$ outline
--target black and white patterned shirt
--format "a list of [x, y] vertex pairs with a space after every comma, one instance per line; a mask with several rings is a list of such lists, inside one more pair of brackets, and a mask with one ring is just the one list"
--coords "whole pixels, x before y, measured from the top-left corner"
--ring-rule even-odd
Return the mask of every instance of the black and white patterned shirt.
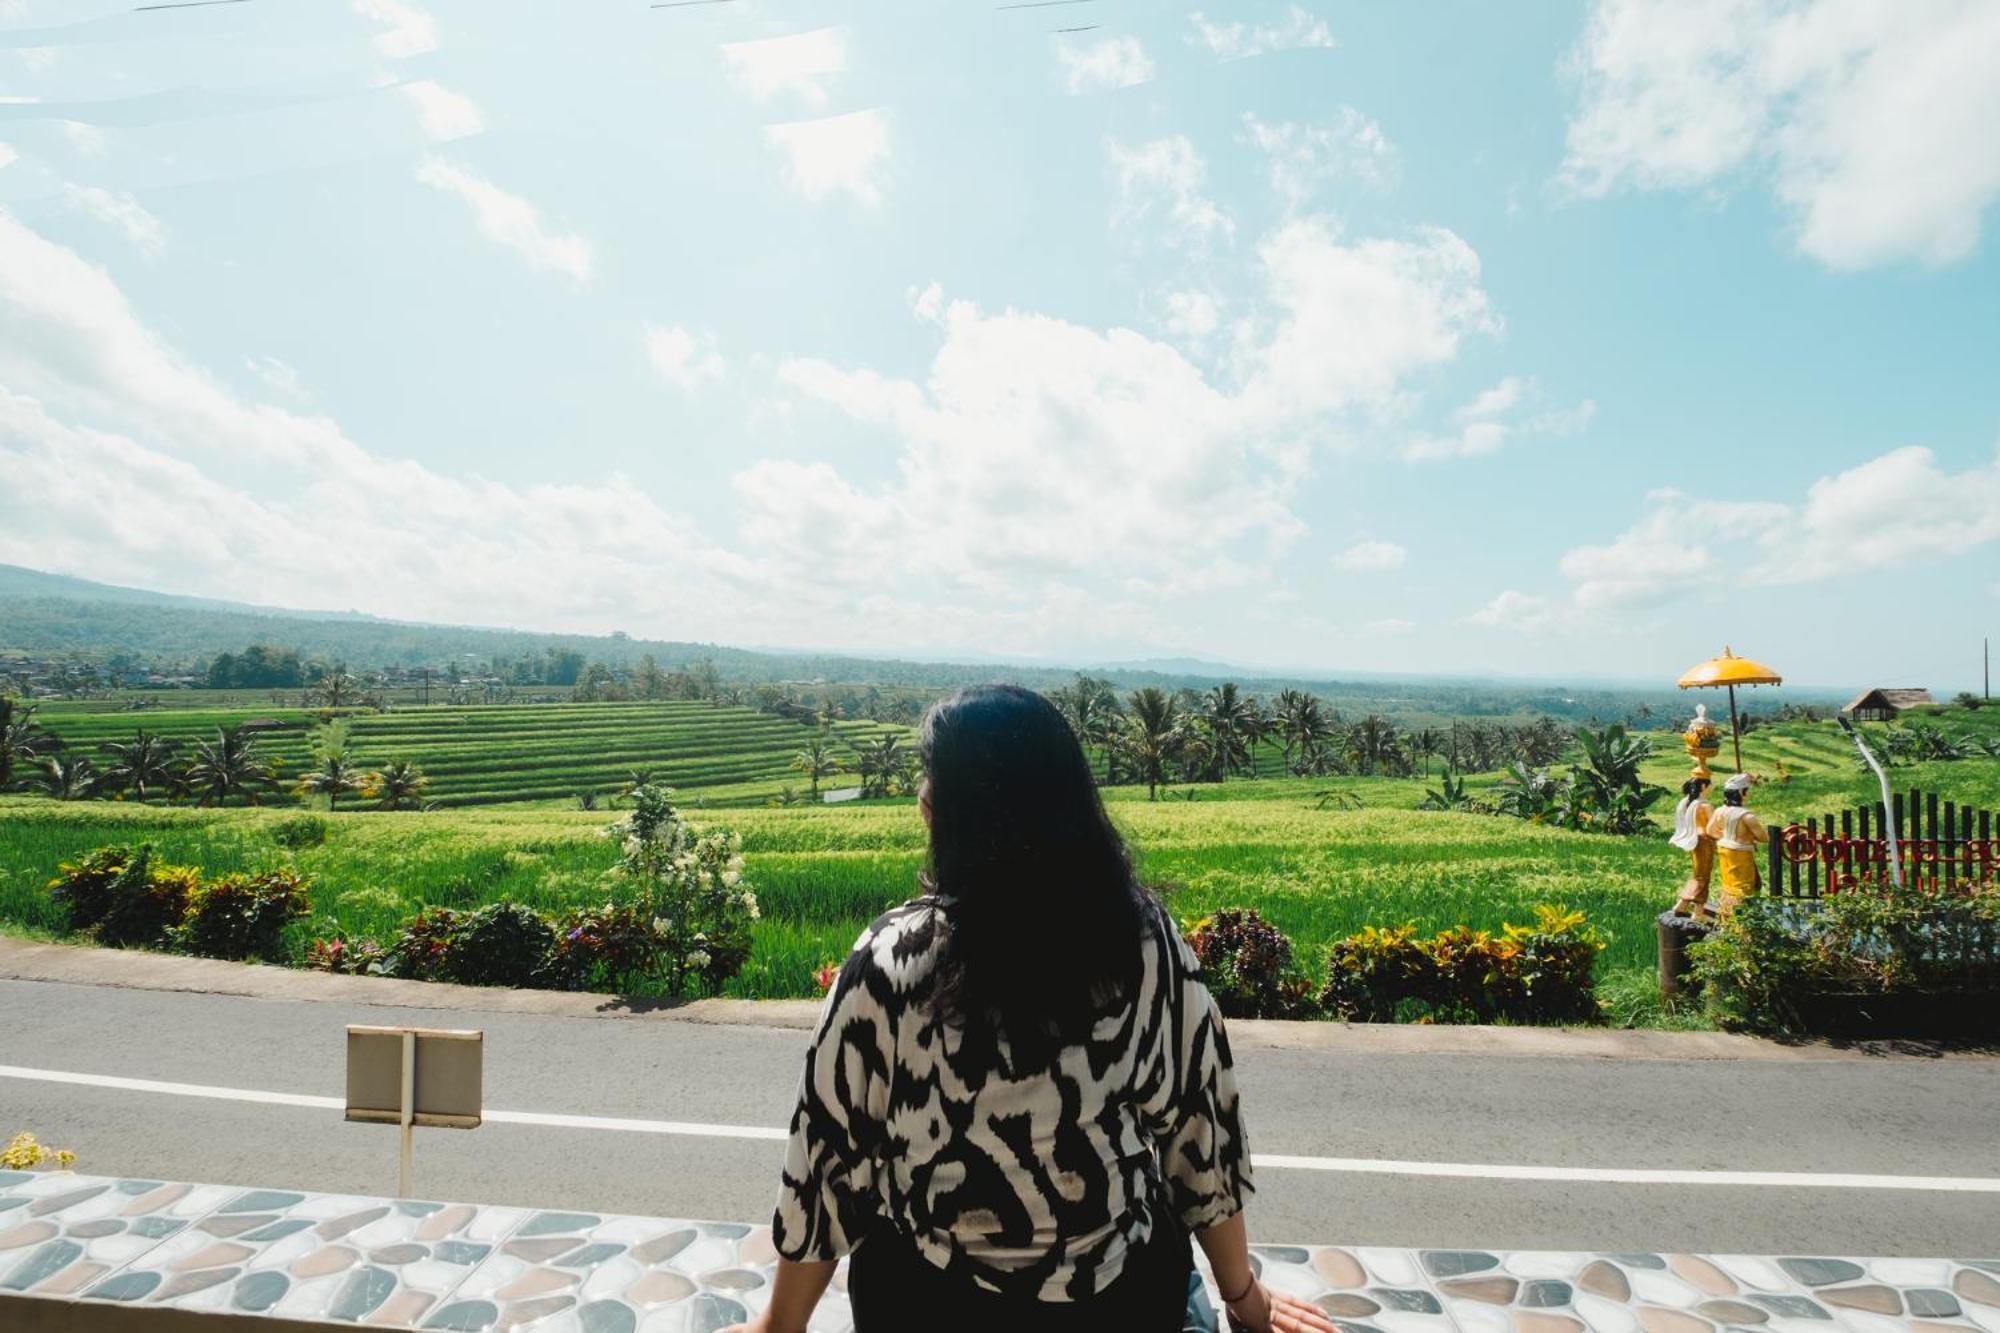
[[1150, 906], [1142, 932], [1140, 981], [1131, 1003], [1100, 1018], [1086, 1044], [1066, 1048], [1040, 1072], [1017, 1078], [1009, 1071], [1006, 1044], [968, 1043], [919, 1001], [941, 945], [942, 908], [933, 896], [891, 910], [864, 931], [827, 998], [811, 1047], [794, 1118], [772, 1234], [779, 1253], [794, 1260], [830, 1260], [850, 1252], [878, 1219], [891, 1219], [930, 1261], [993, 1290], [1052, 1300], [1083, 1299], [1111, 1285], [1130, 1251], [1151, 1236], [1156, 1208], [1169, 1207], [1190, 1230], [1213, 1225], [1238, 1212], [1252, 1186], [1230, 1056], [1220, 1013], [1198, 974], [1198, 964], [1163, 909]]

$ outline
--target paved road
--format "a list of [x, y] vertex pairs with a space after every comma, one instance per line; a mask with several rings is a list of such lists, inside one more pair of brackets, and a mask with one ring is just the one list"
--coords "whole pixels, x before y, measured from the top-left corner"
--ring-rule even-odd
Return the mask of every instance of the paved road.
[[[1253, 1149], [1266, 1154], [1570, 1167], [1857, 1173], [1920, 1177], [2000, 1177], [2000, 1061], [1891, 1059], [1613, 1060], [1569, 1056], [1359, 1053], [1238, 1044]], [[786, 1121], [804, 1035], [796, 1030], [644, 1020], [426, 1011], [0, 980], [0, 1065], [334, 1097], [342, 1094], [343, 1025], [352, 1022], [483, 1027], [486, 1033], [487, 1104], [507, 1110], [777, 1127]], [[1452, 1178], [1265, 1168], [1250, 1219], [1259, 1239], [1397, 1245], [1984, 1256], [2000, 1252], [2000, 1193]], [[0, 1078], [0, 1129], [28, 1128], [78, 1151], [82, 1170], [382, 1194], [394, 1190], [394, 1131], [342, 1123], [337, 1112]], [[476, 1132], [421, 1131], [416, 1188], [427, 1197], [748, 1220], [766, 1216], [780, 1144], [764, 1141], [490, 1123]]]

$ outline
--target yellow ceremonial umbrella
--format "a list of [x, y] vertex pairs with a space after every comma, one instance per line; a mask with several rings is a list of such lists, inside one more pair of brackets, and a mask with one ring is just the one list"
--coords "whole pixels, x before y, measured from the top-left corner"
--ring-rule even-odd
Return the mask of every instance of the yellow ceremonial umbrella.
[[1682, 674], [1678, 681], [1679, 688], [1726, 687], [1728, 691], [1736, 767], [1739, 773], [1743, 771], [1736, 701], [1736, 687], [1782, 683], [1782, 677], [1769, 667], [1749, 659], [1736, 656], [1726, 645], [1722, 654], [1697, 665]]

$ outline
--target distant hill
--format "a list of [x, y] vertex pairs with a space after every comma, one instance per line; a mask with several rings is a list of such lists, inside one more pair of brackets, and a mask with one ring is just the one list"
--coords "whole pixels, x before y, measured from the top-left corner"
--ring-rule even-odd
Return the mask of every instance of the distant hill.
[[[121, 655], [156, 664], [198, 669], [219, 654], [261, 642], [293, 648], [308, 660], [339, 661], [352, 670], [441, 665], [452, 658], [510, 659], [569, 650], [615, 667], [634, 667], [648, 653], [668, 671], [711, 659], [725, 679], [752, 684], [815, 680], [936, 690], [1001, 679], [1044, 690], [1071, 682], [1076, 670], [1065, 666], [905, 660], [795, 651], [760, 651], [699, 642], [403, 622], [360, 613], [275, 608], [109, 585], [0, 564], [0, 654], [100, 659]], [[1165, 658], [1090, 667], [1120, 687], [1205, 688], [1230, 678], [1265, 696], [1287, 687], [1310, 690], [1346, 713], [1378, 712], [1420, 724], [1441, 718], [1542, 714], [1573, 719], [1625, 717], [1644, 707], [1660, 717], [1676, 717], [1688, 707], [1677, 691], [1594, 682], [1522, 681], [1270, 672], [1196, 658]], [[1787, 691], [1793, 702], [1818, 702], [1825, 692]]]

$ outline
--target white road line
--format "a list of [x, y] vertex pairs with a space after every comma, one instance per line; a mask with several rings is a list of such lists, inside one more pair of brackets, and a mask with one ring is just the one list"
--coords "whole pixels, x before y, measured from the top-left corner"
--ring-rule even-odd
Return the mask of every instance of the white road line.
[[[2000, 1194], [2000, 1177], [1907, 1176], [1852, 1173], [1649, 1169], [1465, 1163], [1253, 1153], [1252, 1162], [1256, 1168], [1405, 1176], [1583, 1183], [1802, 1188]], [[345, 1104], [339, 1098], [0, 1065], [0, 1078], [195, 1098], [341, 1111]], [[488, 1110], [483, 1114], [488, 1122], [574, 1129], [782, 1142], [788, 1135], [783, 1128], [546, 1113]]]

